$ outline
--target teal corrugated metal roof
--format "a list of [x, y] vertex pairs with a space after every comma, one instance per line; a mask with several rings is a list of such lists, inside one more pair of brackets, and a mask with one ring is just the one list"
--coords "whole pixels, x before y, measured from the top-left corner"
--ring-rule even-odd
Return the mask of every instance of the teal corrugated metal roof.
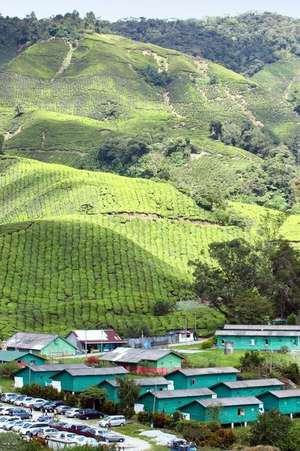
[[22, 358], [23, 356], [28, 354], [28, 352], [12, 351], [5, 351], [1, 350], [0, 353], [0, 361], [9, 362], [17, 360]]

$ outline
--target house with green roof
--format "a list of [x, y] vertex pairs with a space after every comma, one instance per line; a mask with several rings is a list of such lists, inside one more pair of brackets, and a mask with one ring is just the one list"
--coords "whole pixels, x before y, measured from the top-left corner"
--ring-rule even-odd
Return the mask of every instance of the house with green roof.
[[276, 410], [285, 415], [289, 415], [292, 419], [294, 415], [300, 414], [300, 389], [288, 389], [284, 390], [277, 391], [271, 391], [259, 397], [262, 402], [263, 402], [265, 411]]
[[177, 390], [178, 389], [184, 389], [209, 388], [215, 385], [220, 382], [225, 381], [235, 381], [239, 372], [236, 368], [230, 367], [213, 367], [211, 368], [183, 368], [177, 369], [171, 372], [165, 376], [169, 381], [173, 383], [173, 388]]
[[205, 422], [216, 421], [223, 425], [230, 425], [233, 427], [236, 425], [246, 425], [251, 422], [255, 422], [263, 411], [263, 405], [262, 401], [255, 397], [233, 397], [229, 398], [219, 398], [195, 400], [179, 408], [180, 412], [186, 415], [187, 419]]
[[52, 364], [34, 365], [30, 364], [19, 370], [14, 374], [15, 387], [19, 388], [25, 385], [37, 384], [43, 387], [52, 384], [52, 377], [60, 372], [65, 369], [83, 368], [87, 368], [85, 364], [80, 363], [76, 364]]
[[219, 383], [212, 387], [212, 390], [216, 393], [218, 398], [231, 397], [247, 397], [252, 396], [257, 397], [266, 393], [273, 390], [280, 390], [284, 388], [284, 384], [279, 380], [275, 378], [265, 378], [263, 379], [243, 380], [223, 382]]
[[22, 366], [28, 364], [36, 365], [40, 365], [44, 364], [47, 360], [43, 357], [40, 355], [34, 353], [28, 352], [14, 351], [0, 350], [0, 363], [3, 364], [11, 362], [16, 362], [18, 365]]
[[25, 352], [31, 352], [41, 354], [48, 357], [56, 357], [69, 356], [75, 355], [78, 351], [76, 347], [64, 338], [54, 334], [32, 333], [27, 333], [19, 332], [9, 338], [6, 342], [6, 346], [7, 350]]
[[285, 348], [291, 351], [294, 350], [300, 350], [300, 330], [296, 329], [288, 330], [282, 328], [282, 326], [273, 326], [273, 329], [266, 328], [262, 326], [261, 330], [254, 329], [250, 326], [245, 326], [245, 329], [229, 329], [217, 330], [215, 333], [217, 349], [225, 349], [226, 347], [230, 347], [236, 350], [270, 351], [278, 351]]
[[[146, 393], [150, 391], [158, 391], [167, 390], [169, 385], [169, 381], [163, 377], [146, 377], [148, 378], [131, 379], [139, 388], [139, 397]], [[119, 403], [119, 384], [117, 380], [113, 379], [110, 380], [106, 380], [97, 385], [101, 388], [105, 390], [107, 399], [112, 401], [115, 403]]]
[[61, 390], [74, 393], [79, 393], [92, 386], [95, 386], [106, 380], [121, 378], [125, 377], [128, 373], [126, 369], [122, 367], [98, 368], [84, 367], [86, 368], [66, 368], [56, 374], [52, 378], [52, 382]]
[[142, 404], [144, 406], [144, 410], [151, 413], [156, 412], [170, 414], [172, 414], [184, 405], [192, 401], [197, 400], [216, 397], [216, 394], [207, 388], [200, 388], [202, 389], [180, 390], [167, 390], [151, 392], [146, 393], [139, 398], [139, 404]]

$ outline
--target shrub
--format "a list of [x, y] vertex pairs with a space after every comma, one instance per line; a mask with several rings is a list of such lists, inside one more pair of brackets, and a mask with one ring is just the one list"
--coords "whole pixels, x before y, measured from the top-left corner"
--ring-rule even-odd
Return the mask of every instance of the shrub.
[[292, 423], [290, 419], [286, 416], [282, 415], [277, 411], [273, 411], [267, 412], [260, 416], [256, 423], [251, 427], [250, 444], [254, 446], [261, 445], [271, 445], [279, 448], [283, 451], [287, 451], [289, 450], [287, 439], [290, 428]]
[[153, 420], [153, 415], [151, 413], [144, 411], [140, 412], [139, 412], [137, 416], [138, 422], [142, 424], [151, 424]]
[[166, 315], [172, 312], [173, 308], [172, 304], [170, 302], [164, 301], [160, 301], [156, 302], [153, 308], [153, 312], [155, 316], [161, 316]]
[[10, 362], [0, 365], [0, 377], [6, 377], [8, 378], [12, 376], [19, 368], [18, 364], [15, 362]]
[[212, 337], [208, 339], [201, 343], [200, 347], [204, 350], [209, 349], [213, 347], [215, 345], [216, 341], [215, 337]]
[[86, 365], [94, 367], [98, 367], [100, 363], [100, 360], [98, 356], [95, 356], [91, 355], [86, 358], [85, 363]]
[[165, 428], [171, 425], [171, 417], [163, 413], [154, 413], [153, 416], [153, 426], [156, 428]]

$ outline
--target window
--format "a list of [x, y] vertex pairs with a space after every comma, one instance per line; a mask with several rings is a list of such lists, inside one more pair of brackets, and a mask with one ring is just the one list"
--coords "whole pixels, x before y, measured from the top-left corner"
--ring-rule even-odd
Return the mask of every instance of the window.
[[192, 385], [194, 385], [196, 381], [194, 380], [196, 379], [192, 379]]
[[238, 416], [244, 416], [245, 414], [245, 410], [240, 408], [238, 410]]
[[269, 345], [269, 339], [267, 337], [265, 340], [265, 344], [268, 345]]
[[255, 339], [250, 339], [250, 344], [251, 346], [255, 346]]
[[225, 340], [223, 338], [221, 341], [222, 346], [223, 345], [225, 344]]

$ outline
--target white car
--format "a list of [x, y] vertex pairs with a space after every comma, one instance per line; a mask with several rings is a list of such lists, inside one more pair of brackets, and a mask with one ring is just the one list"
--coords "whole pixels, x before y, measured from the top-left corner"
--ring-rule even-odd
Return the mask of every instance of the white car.
[[26, 397], [25, 399], [21, 401], [21, 406], [27, 407], [27, 408], [31, 406], [31, 405], [35, 400], [35, 398], [30, 397]]
[[21, 402], [26, 398], [26, 395], [19, 395], [13, 400], [13, 404], [17, 406], [21, 406]]
[[57, 432], [57, 430], [53, 428], [51, 428], [47, 426], [48, 427], [34, 427], [29, 429], [25, 435], [31, 437], [35, 436], [44, 437], [49, 436]]
[[63, 441], [65, 443], [69, 443], [78, 444], [77, 440], [78, 435], [71, 433], [65, 432], [61, 432], [57, 431], [59, 432], [55, 435], [53, 434], [52, 438], [54, 439]]
[[70, 418], [74, 418], [76, 417], [80, 410], [79, 408], [72, 408], [68, 410], [67, 410], [65, 414], [66, 417]]
[[0, 410], [0, 415], [2, 416], [9, 415], [9, 414], [11, 407], [1, 407]]
[[5, 393], [2, 397], [3, 402], [11, 403], [18, 395], [17, 393]]
[[82, 436], [78, 435], [76, 437], [76, 443], [78, 443], [78, 445], [85, 446], [99, 446], [99, 443], [96, 439]]
[[11, 429], [11, 431], [16, 432], [18, 432], [19, 428], [20, 428], [28, 421], [26, 420], [27, 421], [21, 420], [17, 420], [19, 421], [16, 421], [13, 425]]
[[14, 432], [18, 432], [21, 433], [21, 430], [25, 429], [31, 425], [35, 423], [28, 421], [23, 421], [21, 425], [14, 424], [13, 429]]
[[40, 409], [46, 402], [46, 400], [39, 398], [37, 399], [36, 399], [31, 403], [31, 407], [34, 409]]
[[124, 416], [120, 415], [110, 415], [112, 416], [107, 416], [100, 420], [98, 424], [99, 424], [100, 427], [110, 427], [121, 426], [126, 424], [126, 420]]
[[1, 424], [1, 428], [5, 430], [9, 430], [15, 422], [20, 420], [20, 418], [18, 417], [7, 417], [7, 420]]
[[2, 425], [7, 421], [7, 416], [1, 416], [0, 419], [0, 429], [2, 429]]

